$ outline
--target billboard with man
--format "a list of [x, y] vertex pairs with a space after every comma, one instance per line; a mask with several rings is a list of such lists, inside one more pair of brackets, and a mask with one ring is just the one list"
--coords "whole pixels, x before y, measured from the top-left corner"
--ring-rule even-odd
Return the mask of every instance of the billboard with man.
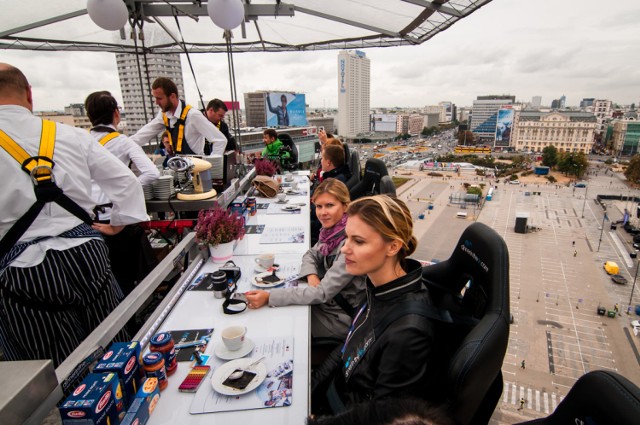
[[268, 127], [283, 126], [304, 126], [308, 125], [306, 113], [306, 102], [305, 95], [303, 94], [276, 92], [269, 92], [266, 96], [266, 124]]
[[514, 109], [500, 109], [497, 114], [496, 129], [495, 146], [509, 146], [511, 134], [514, 118]]

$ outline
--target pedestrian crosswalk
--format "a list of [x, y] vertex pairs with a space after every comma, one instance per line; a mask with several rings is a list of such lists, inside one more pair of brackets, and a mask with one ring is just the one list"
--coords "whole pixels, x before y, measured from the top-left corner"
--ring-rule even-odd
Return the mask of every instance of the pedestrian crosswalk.
[[548, 415], [554, 411], [559, 403], [564, 399], [564, 396], [558, 396], [554, 393], [543, 392], [522, 386], [513, 383], [505, 382], [503, 390], [503, 397], [502, 402], [508, 404], [514, 405], [519, 407], [521, 398], [525, 401], [523, 409], [528, 410], [534, 410]]

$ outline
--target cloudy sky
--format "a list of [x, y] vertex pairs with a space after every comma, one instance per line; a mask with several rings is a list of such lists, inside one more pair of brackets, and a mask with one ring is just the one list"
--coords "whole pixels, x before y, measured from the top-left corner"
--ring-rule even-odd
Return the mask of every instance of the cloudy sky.
[[[564, 94], [568, 105], [577, 105], [583, 97], [608, 98], [620, 104], [640, 103], [640, 4], [633, 0], [618, 0], [607, 2], [600, 0], [496, 0], [420, 46], [371, 49], [364, 50], [371, 61], [371, 107], [425, 106], [449, 99], [459, 106], [471, 105], [476, 96], [490, 94], [512, 94], [520, 101], [530, 101], [532, 96], [540, 95], [544, 106]], [[111, 90], [119, 99], [120, 93], [114, 54], [105, 53], [23, 52], [2, 50], [0, 60], [17, 66], [23, 70], [34, 88], [36, 110], [62, 109], [66, 104], [83, 102], [87, 94], [96, 90]], [[241, 102], [243, 92], [263, 89], [304, 92], [310, 107], [337, 107], [337, 51], [294, 53], [245, 53], [235, 55], [236, 83]], [[199, 86], [206, 100], [215, 97], [230, 99], [226, 58], [223, 54], [192, 55]], [[186, 60], [183, 56], [183, 70], [187, 100], [194, 105], [198, 102], [197, 91]]]

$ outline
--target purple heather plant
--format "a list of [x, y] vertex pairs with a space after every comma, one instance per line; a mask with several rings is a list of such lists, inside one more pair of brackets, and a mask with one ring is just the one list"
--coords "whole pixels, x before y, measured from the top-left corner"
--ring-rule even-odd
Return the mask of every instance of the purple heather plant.
[[227, 243], [243, 237], [245, 233], [244, 222], [244, 218], [236, 212], [230, 212], [226, 209], [221, 207], [216, 203], [214, 207], [208, 210], [201, 210], [198, 214], [198, 219], [195, 229], [197, 241], [210, 246], [215, 246], [223, 243]]
[[262, 175], [272, 177], [276, 174], [277, 168], [275, 163], [267, 159], [256, 159], [254, 163], [256, 171], [256, 175]]

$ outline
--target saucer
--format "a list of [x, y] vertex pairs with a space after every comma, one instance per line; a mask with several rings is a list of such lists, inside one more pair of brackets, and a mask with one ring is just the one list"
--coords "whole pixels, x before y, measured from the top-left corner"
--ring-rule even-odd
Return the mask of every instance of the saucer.
[[223, 395], [234, 396], [248, 393], [259, 387], [264, 381], [267, 375], [267, 369], [265, 363], [261, 362], [252, 367], [250, 371], [256, 374], [248, 385], [243, 389], [238, 389], [224, 385], [223, 382], [237, 369], [242, 369], [251, 365], [256, 359], [254, 358], [244, 358], [227, 362], [215, 370], [211, 379], [211, 383], [213, 390]]
[[281, 279], [272, 283], [265, 283], [257, 279], [268, 276], [272, 274], [272, 272], [264, 272], [266, 273], [261, 273], [253, 277], [252, 284], [258, 287], [263, 288], [270, 288], [278, 286], [283, 284], [285, 280]]
[[284, 204], [288, 203], [288, 200], [285, 199], [284, 201], [280, 201], [278, 200], [274, 202], [277, 204]]
[[238, 359], [247, 355], [255, 348], [255, 343], [250, 339], [245, 337], [245, 341], [243, 345], [239, 350], [233, 351], [228, 350], [222, 341], [216, 344], [214, 348], [214, 354], [219, 358], [223, 360], [231, 360]]
[[302, 208], [298, 205], [290, 205], [282, 207], [282, 210], [287, 211], [296, 211], [301, 209]]

